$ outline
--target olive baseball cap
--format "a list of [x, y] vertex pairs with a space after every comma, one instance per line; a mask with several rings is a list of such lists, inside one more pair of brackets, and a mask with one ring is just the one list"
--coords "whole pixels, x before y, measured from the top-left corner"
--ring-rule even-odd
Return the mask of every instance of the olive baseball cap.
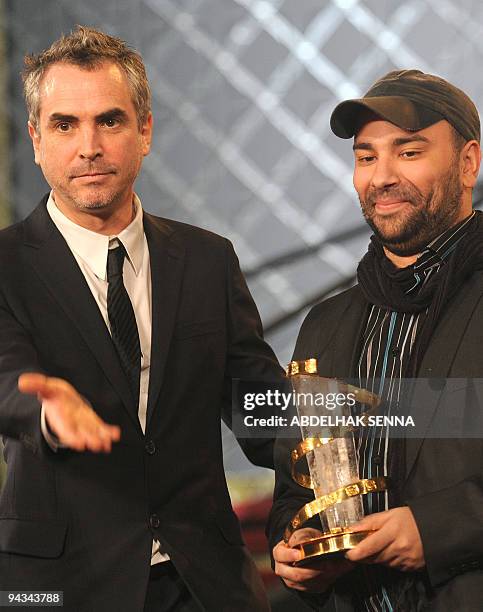
[[450, 123], [467, 141], [474, 140], [480, 141], [480, 122], [477, 109], [469, 97], [460, 89], [439, 77], [416, 70], [401, 70], [390, 72], [375, 82], [362, 98], [343, 101], [333, 111], [330, 121], [331, 128], [335, 135], [347, 139], [353, 137], [357, 129], [361, 113], [364, 109], [368, 109], [378, 116], [405, 130], [418, 131], [444, 119]]

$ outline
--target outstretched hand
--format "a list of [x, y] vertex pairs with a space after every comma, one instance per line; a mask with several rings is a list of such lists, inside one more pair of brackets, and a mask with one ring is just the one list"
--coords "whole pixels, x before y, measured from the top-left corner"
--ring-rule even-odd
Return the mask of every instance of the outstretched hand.
[[112, 447], [112, 443], [120, 440], [121, 432], [119, 427], [105, 423], [82, 397], [71, 384], [60, 378], [49, 377], [36, 373], [29, 373], [20, 375], [18, 382], [19, 389], [22, 393], [36, 395], [41, 402], [48, 426], [57, 437], [62, 445], [77, 451], [110, 452]]

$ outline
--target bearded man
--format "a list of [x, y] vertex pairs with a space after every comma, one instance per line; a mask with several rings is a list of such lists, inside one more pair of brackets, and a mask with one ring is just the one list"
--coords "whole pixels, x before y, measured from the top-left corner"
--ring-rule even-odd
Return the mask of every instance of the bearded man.
[[[331, 128], [339, 138], [354, 138], [354, 183], [365, 219], [373, 231], [370, 245], [358, 268], [358, 285], [314, 307], [303, 323], [293, 358], [299, 360], [317, 356], [319, 375], [356, 379], [361, 386], [372, 389], [376, 380], [388, 405], [401, 395], [403, 378], [436, 379], [467, 379], [452, 397], [452, 415], [458, 419], [472, 402], [479, 411], [483, 358], [480, 349], [483, 333], [483, 215], [472, 209], [472, 193], [480, 167], [480, 125], [477, 110], [467, 95], [445, 80], [416, 70], [392, 71], [377, 81], [363, 98], [339, 103], [331, 117]], [[316, 609], [371, 611], [400, 610], [480, 610], [483, 600], [483, 445], [481, 439], [437, 439], [429, 434], [422, 439], [388, 439], [387, 429], [375, 426], [363, 428], [357, 439], [360, 478], [392, 477], [393, 489], [364, 497], [365, 516], [356, 529], [374, 531], [342, 558], [303, 567], [293, 566], [301, 554], [293, 545], [319, 532], [307, 527], [297, 530], [287, 544], [282, 539], [285, 526], [310, 496], [290, 478], [288, 445], [280, 440], [276, 446], [277, 481], [269, 528], [275, 570], [288, 587], [300, 593]], [[419, 414], [429, 426], [441, 417], [443, 393], [435, 392]]]

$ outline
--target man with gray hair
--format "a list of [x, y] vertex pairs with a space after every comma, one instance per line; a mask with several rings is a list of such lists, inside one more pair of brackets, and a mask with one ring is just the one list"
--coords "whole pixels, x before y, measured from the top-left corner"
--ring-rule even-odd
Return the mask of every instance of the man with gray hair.
[[[63, 605], [66, 610], [115, 611], [268, 610], [268, 604], [257, 570], [244, 548], [237, 519], [232, 510], [222, 465], [220, 417], [231, 424], [231, 379], [274, 380], [283, 373], [263, 338], [258, 313], [242, 276], [231, 244], [225, 239], [198, 228], [146, 214], [132, 187], [151, 144], [152, 124], [149, 87], [141, 56], [119, 39], [90, 28], [79, 27], [40, 54], [25, 58], [24, 84], [34, 156], [51, 189], [28, 218], [0, 233], [0, 433], [4, 436], [8, 476], [0, 500], [0, 591], [63, 591]], [[240, 441], [250, 460], [265, 467], [272, 464], [272, 441]]]

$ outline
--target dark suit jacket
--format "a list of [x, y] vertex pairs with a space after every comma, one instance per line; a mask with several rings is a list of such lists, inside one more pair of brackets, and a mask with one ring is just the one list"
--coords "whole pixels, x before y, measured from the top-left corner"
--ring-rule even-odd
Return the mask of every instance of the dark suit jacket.
[[[231, 377], [274, 380], [282, 373], [270, 348], [262, 341], [260, 319], [242, 276], [230, 242], [201, 229], [145, 214], [144, 223], [150, 254], [152, 281], [152, 349], [146, 435], [142, 433], [128, 384], [102, 316], [75, 259], [47, 213], [44, 200], [25, 221], [0, 232], [0, 432], [4, 435], [8, 477], [0, 498], [0, 589], [63, 589], [67, 610], [141, 612], [148, 578], [152, 538], [158, 538], [202, 608], [209, 610], [267, 610], [267, 603], [256, 569], [243, 547], [238, 521], [233, 512], [223, 472], [220, 417], [231, 422]], [[17, 375], [29, 371], [39, 371], [68, 380], [92, 405], [103, 420], [121, 426], [122, 438], [109, 455], [63, 450], [55, 453], [47, 446], [40, 431], [38, 399], [17, 392]], [[260, 440], [242, 444], [250, 459], [260, 465], [272, 466], [273, 442]]]
[[[432, 589], [430, 610], [440, 612], [459, 610], [470, 612], [483, 609], [483, 441], [479, 439], [434, 439], [431, 428], [437, 427], [443, 414], [450, 413], [459, 423], [467, 412], [481, 415], [483, 407], [483, 273], [476, 272], [446, 308], [423, 359], [419, 374], [420, 379], [434, 379], [434, 388], [422, 401], [415, 395], [413, 404], [418, 411], [418, 422], [428, 434], [423, 439], [407, 439], [406, 444], [406, 478], [403, 491], [404, 498], [414, 514], [423, 542], [428, 576]], [[313, 308], [302, 324], [293, 359], [318, 358], [320, 375], [350, 379], [361, 350], [360, 342], [367, 317], [368, 306], [359, 287], [355, 286]], [[299, 508], [314, 496], [291, 481], [289, 465], [289, 450], [295, 442], [279, 439], [275, 447], [276, 477], [275, 500], [268, 528], [272, 548], [281, 538], [285, 526]], [[352, 586], [349, 574], [336, 583], [327, 610], [336, 608], [339, 612], [354, 610], [351, 604]], [[328, 597], [308, 598], [316, 609], [322, 609]], [[449, 378], [445, 386], [438, 383]]]

